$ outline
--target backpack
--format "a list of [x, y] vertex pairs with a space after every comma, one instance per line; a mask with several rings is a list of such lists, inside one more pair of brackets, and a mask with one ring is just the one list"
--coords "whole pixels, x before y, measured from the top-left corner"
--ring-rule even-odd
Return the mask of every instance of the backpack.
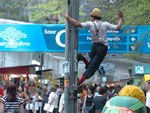
[[116, 106], [112, 106], [110, 105], [110, 101], [111, 100], [107, 101], [106, 106], [106, 111], [103, 113], [135, 113], [135, 111], [144, 106], [143, 104], [139, 102], [129, 108]]

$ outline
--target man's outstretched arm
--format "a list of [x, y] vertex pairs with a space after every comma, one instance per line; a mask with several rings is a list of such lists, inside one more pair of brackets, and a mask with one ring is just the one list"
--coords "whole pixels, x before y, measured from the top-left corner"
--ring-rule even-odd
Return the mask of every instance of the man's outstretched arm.
[[82, 27], [82, 24], [76, 20], [72, 18], [68, 15], [68, 13], [63, 16], [72, 24], [77, 27]]
[[123, 12], [121, 12], [120, 10], [118, 11], [119, 21], [117, 27], [116, 31], [117, 30], [120, 30], [122, 24], [123, 18]]

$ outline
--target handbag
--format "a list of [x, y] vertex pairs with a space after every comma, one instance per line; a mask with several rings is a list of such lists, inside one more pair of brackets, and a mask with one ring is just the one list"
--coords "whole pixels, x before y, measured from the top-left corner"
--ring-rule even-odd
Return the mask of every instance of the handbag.
[[26, 104], [25, 107], [26, 110], [32, 110], [33, 108], [33, 103], [28, 103], [30, 104]]
[[54, 105], [51, 105], [47, 103], [45, 103], [43, 110], [50, 112], [53, 112], [54, 108]]
[[95, 113], [95, 106], [96, 105], [92, 104], [89, 109], [89, 113]]

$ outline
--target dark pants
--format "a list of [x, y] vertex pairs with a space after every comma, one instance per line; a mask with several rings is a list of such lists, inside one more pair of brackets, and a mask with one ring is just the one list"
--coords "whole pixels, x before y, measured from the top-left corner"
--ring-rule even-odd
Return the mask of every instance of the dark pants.
[[91, 58], [90, 63], [87, 68], [85, 72], [82, 74], [84, 75], [88, 78], [92, 77], [96, 71], [99, 67], [105, 57], [107, 53], [108, 48], [104, 44], [98, 43], [93, 43], [91, 51]]

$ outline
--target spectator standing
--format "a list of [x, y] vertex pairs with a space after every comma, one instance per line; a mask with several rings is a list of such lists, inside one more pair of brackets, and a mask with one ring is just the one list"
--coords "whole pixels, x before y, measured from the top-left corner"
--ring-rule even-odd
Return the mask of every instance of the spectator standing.
[[54, 85], [54, 86], [56, 89], [56, 93], [58, 96], [59, 98], [60, 94], [60, 90], [59, 85]]
[[95, 106], [95, 113], [101, 113], [105, 104], [106, 104], [107, 99], [106, 94], [106, 90], [107, 92], [106, 88], [101, 88], [99, 92], [99, 95], [94, 97], [93, 101]]
[[43, 110], [45, 103], [48, 103], [48, 98], [50, 93], [47, 88], [48, 87], [44, 86], [42, 88], [43, 92], [42, 97], [43, 102], [42, 109], [42, 113], [46, 113], [47, 112]]
[[[52, 87], [51, 86], [50, 94], [48, 98], [48, 103], [53, 109], [51, 113], [56, 113], [57, 109], [58, 99], [58, 97], [56, 93], [56, 88]], [[47, 113], [49, 113], [48, 111]]]
[[37, 112], [39, 109], [38, 103], [39, 97], [38, 93], [36, 91], [36, 87], [34, 87], [33, 86], [31, 95], [32, 101], [31, 102], [33, 103], [33, 107], [32, 111], [33, 113], [37, 113]]
[[38, 86], [36, 90], [40, 98], [42, 95], [42, 87], [40, 86]]
[[83, 92], [81, 94], [81, 99], [82, 103], [83, 103], [87, 94], [86, 85], [84, 85], [82, 86]]
[[23, 103], [24, 108], [24, 112], [28, 112], [25, 110], [25, 106], [27, 102], [28, 100], [29, 102], [29, 97], [28, 96], [24, 90], [25, 89], [21, 86], [19, 86], [18, 89], [18, 95], [23, 99], [24, 105]]
[[99, 94], [99, 92], [101, 88], [102, 87], [98, 86], [96, 88], [96, 93], [95, 91], [94, 96], [98, 96]]
[[22, 98], [20, 98], [17, 94], [17, 90], [16, 85], [12, 82], [11, 81], [8, 85], [7, 89], [7, 93], [5, 97], [4, 95], [4, 97], [0, 99], [0, 113], [8, 113], [6, 112], [15, 113], [24, 113], [23, 102]]
[[60, 113], [64, 113], [64, 87], [62, 86], [61, 85], [60, 90], [61, 95], [59, 103], [59, 108], [58, 112]]
[[146, 108], [149, 113], [150, 111], [150, 80], [147, 80], [145, 83], [145, 89], [147, 90], [146, 97]]
[[82, 109], [82, 113], [89, 113], [89, 110], [92, 105], [93, 102], [94, 92], [92, 88], [93, 87], [88, 87], [87, 90], [87, 94], [84, 101]]

